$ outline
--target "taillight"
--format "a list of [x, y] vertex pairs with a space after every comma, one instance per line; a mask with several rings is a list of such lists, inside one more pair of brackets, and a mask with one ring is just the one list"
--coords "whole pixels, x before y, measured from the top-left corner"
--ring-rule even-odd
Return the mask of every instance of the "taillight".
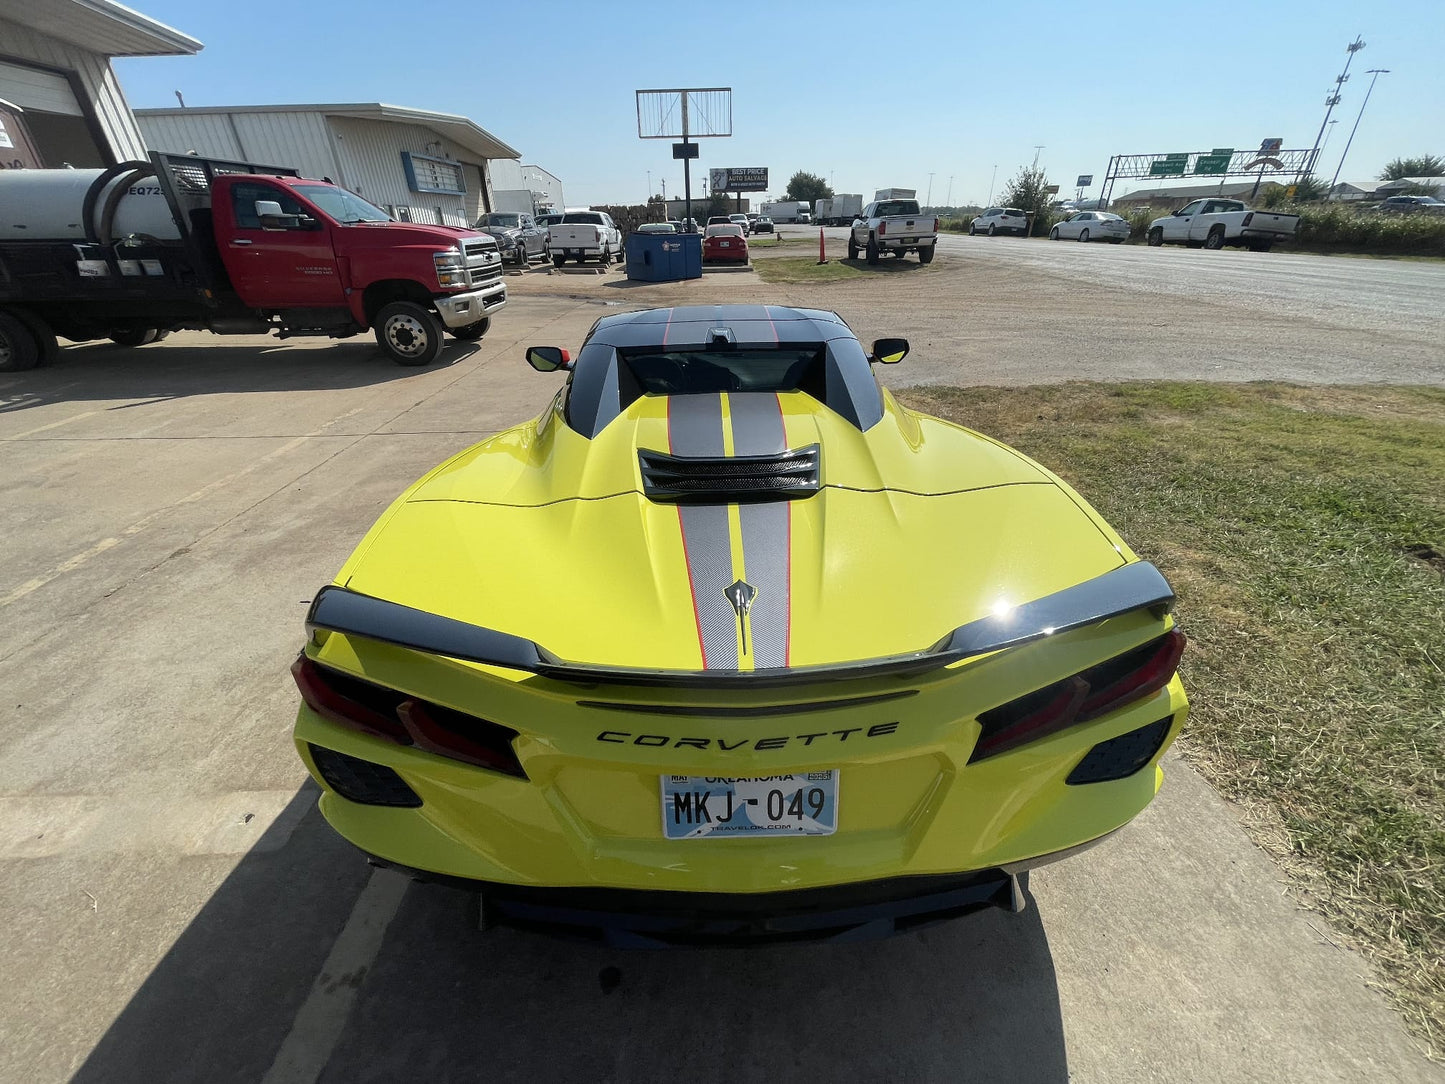
[[1248, 212], [1242, 221], [1242, 226], [1249, 226], [1252, 220], [1253, 212]]
[[323, 717], [348, 728], [445, 757], [522, 778], [527, 778], [511, 746], [517, 732], [501, 725], [392, 690], [317, 664], [302, 654], [290, 668], [306, 705]]
[[886, 221], [882, 221], [884, 222], [880, 222], [877, 232], [880, 236], [886, 234]]
[[1076, 724], [1095, 719], [1162, 690], [1174, 676], [1187, 640], [1183, 633], [1176, 629], [1155, 640], [1053, 684], [985, 712], [977, 718], [983, 730], [969, 760], [972, 764]]
[[935, 233], [939, 232], [941, 229], [941, 219], [935, 217], [933, 229]]

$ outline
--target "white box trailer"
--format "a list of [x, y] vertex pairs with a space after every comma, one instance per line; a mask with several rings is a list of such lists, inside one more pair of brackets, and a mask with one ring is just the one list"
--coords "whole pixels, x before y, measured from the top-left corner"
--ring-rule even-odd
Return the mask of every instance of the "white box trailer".
[[850, 226], [863, 209], [863, 198], [861, 194], [837, 194], [830, 200], [819, 200], [816, 204], [814, 219], [819, 224], [833, 226]]
[[760, 212], [763, 217], [768, 217], [775, 223], [796, 223], [809, 221], [811, 216], [810, 204], [805, 201], [774, 201], [761, 204]]
[[916, 199], [917, 193], [915, 189], [899, 188], [884, 188], [876, 191], [874, 201], [880, 201], [898, 199]]

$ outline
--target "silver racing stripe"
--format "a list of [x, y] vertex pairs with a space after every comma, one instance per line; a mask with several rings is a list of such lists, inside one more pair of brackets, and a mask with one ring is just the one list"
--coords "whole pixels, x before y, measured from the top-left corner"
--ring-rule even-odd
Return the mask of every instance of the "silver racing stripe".
[[771, 455], [783, 452], [786, 448], [784, 426], [780, 403], [776, 394], [771, 392], [730, 393], [729, 402], [735, 456]]
[[668, 437], [671, 454], [676, 456], [717, 457], [723, 454], [723, 426], [721, 393], [671, 395], [668, 400]]
[[678, 508], [696, 619], [702, 643], [704, 669], [736, 670], [739, 664], [738, 617], [725, 592], [733, 581], [727, 505], [697, 505], [679, 504]]
[[746, 579], [757, 591], [749, 612], [750, 639], [755, 669], [787, 667], [789, 659], [790, 591], [790, 504], [786, 501], [739, 504]]

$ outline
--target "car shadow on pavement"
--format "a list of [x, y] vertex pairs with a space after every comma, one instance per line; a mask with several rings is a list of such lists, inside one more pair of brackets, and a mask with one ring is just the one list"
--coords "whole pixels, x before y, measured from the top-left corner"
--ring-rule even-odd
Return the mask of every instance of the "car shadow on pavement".
[[0, 386], [0, 414], [52, 403], [142, 398], [160, 400], [224, 393], [347, 389], [382, 384], [452, 365], [478, 351], [481, 345], [449, 340], [437, 362], [416, 368], [397, 365], [382, 354], [369, 338], [298, 350], [278, 341], [251, 345], [229, 344], [184, 345], [123, 348], [107, 343], [85, 343], [63, 348], [53, 364], [11, 375]]
[[[844, 1080], [1065, 1082], [1068, 1074], [1056, 979], [1043, 923], [1033, 904], [1020, 915], [991, 910], [887, 940], [850, 944], [810, 944], [722, 950], [622, 951], [506, 929], [478, 933], [470, 894], [448, 887], [414, 883], [408, 889], [371, 966], [331, 981], [356, 985], [357, 999], [320, 1075], [322, 1081], [661, 1081]], [[372, 870], [314, 811], [316, 789], [308, 784], [294, 800], [311, 806], [285, 845], [268, 851], [266, 838], [233, 871], [145, 981], [72, 1080], [78, 1084], [112, 1081], [257, 1081], [264, 1077]]]

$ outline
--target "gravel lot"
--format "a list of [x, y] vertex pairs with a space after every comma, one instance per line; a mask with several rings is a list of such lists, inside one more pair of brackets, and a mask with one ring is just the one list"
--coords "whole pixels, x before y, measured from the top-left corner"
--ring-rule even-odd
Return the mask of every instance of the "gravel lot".
[[[521, 361], [526, 344], [577, 345], [595, 318], [618, 306], [762, 300], [836, 308], [866, 337], [907, 334], [916, 353], [887, 375], [897, 383], [1016, 383], [1130, 376], [1442, 383], [1442, 336], [1429, 324], [1382, 332], [1352, 308], [1325, 302], [1297, 315], [1264, 313], [1242, 293], [1207, 298], [1079, 277], [1078, 260], [1116, 254], [1087, 249], [1044, 268], [954, 238], [928, 270], [912, 265], [857, 285], [769, 288], [750, 273], [640, 289], [621, 278], [530, 273], [509, 279], [515, 296], [483, 343], [451, 345], [439, 366], [418, 372], [393, 367], [363, 338], [340, 343], [181, 335], [133, 352], [94, 343], [65, 350], [54, 368], [0, 377], [0, 537], [0, 689], [0, 905], [13, 930], [0, 953], [0, 1080], [49, 1081], [739, 1078], [1076, 1081], [1439, 1081], [1377, 994], [1361, 961], [1317, 935], [1218, 798], [1177, 760], [1161, 798], [1130, 828], [1083, 860], [1039, 871], [1025, 915], [992, 914], [877, 945], [658, 956], [617, 954], [509, 933], [477, 937], [456, 895], [387, 882], [321, 824], [289, 737], [296, 696], [285, 671], [301, 640], [303, 608], [397, 491], [453, 451], [536, 412], [559, 384]], [[1175, 279], [1220, 253], [1178, 253], [1159, 261]], [[1259, 256], [1269, 273], [1288, 277], [1296, 259]]]
[[[1353, 259], [1273, 252], [1260, 254], [945, 235], [938, 258], [925, 268], [912, 257], [884, 261], [876, 279], [812, 286], [771, 287], [753, 275], [710, 275], [698, 282], [630, 289], [617, 277], [527, 274], [517, 290], [628, 305], [685, 303], [694, 298], [776, 302], [783, 291], [790, 302], [836, 310], [864, 339], [902, 333], [914, 345], [911, 357], [885, 377], [892, 384], [1027, 384], [1075, 379], [1137, 379], [1284, 380], [1305, 383], [1445, 383], [1445, 263]], [[810, 244], [754, 251], [754, 260], [812, 255], [818, 231], [787, 226], [782, 234]], [[827, 229], [829, 259], [844, 258], [846, 230]]]

